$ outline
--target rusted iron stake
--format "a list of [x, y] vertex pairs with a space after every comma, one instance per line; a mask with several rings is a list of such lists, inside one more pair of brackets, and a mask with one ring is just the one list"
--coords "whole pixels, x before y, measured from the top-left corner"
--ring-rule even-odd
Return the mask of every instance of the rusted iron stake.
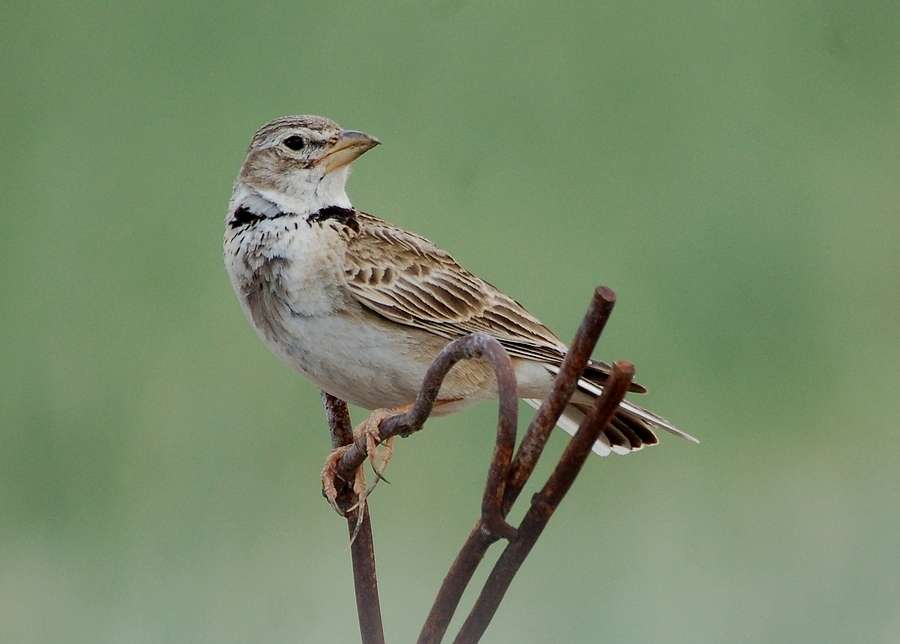
[[[338, 504], [345, 512], [351, 537], [351, 556], [359, 626], [362, 644], [385, 644], [379, 597], [378, 592], [373, 538], [367, 504], [361, 509], [357, 507], [351, 510], [358, 503], [350, 485], [343, 485], [339, 491]], [[325, 392], [321, 392], [334, 448], [349, 444], [353, 439], [352, 427], [348, 409], [345, 402]], [[358, 514], [361, 510], [364, 514], [360, 523]]]
[[[505, 518], [534, 469], [555, 424], [572, 395], [615, 304], [615, 294], [611, 289], [601, 286], [595, 290], [590, 304], [548, 396], [537, 412], [528, 429], [511, 466], [502, 506], [502, 517]], [[497, 539], [479, 521], [471, 532], [453, 563], [444, 580], [418, 639], [418, 644], [438, 644], [443, 638], [465, 590], [488, 549]]]
[[561, 501], [574, 482], [591, 451], [592, 445], [611, 420], [628, 390], [634, 374], [634, 366], [629, 362], [617, 361], [600, 397], [595, 400], [594, 404], [575, 435], [568, 444], [559, 462], [541, 491], [532, 498], [531, 506], [519, 526], [519, 539], [509, 543], [495, 565], [467, 619], [458, 634], [454, 644], [473, 644], [479, 641], [487, 628], [515, 575], [528, 555]]

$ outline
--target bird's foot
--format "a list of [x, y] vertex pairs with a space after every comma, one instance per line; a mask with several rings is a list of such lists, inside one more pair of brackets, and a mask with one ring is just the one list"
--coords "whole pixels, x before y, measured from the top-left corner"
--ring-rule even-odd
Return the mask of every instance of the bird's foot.
[[321, 473], [321, 478], [323, 490], [323, 494], [338, 514], [345, 516], [360, 504], [360, 499], [364, 499], [367, 493], [364, 472], [362, 467], [357, 468], [355, 472], [352, 487], [357, 502], [352, 506], [346, 509], [342, 508], [338, 501], [340, 489], [345, 482], [337, 475], [337, 468], [340, 461], [350, 446], [337, 447], [328, 456], [324, 467]]
[[360, 437], [364, 437], [370, 464], [375, 474], [375, 479], [370, 487], [366, 491], [366, 497], [371, 492], [380, 480], [385, 480], [383, 474], [393, 454], [394, 436], [390, 437], [382, 441], [379, 432], [380, 423], [388, 418], [405, 412], [409, 406], [396, 409], [377, 409], [372, 411], [368, 418], [356, 428], [355, 435], [358, 441]]
[[358, 508], [361, 520], [365, 507], [367, 498], [377, 484], [379, 480], [385, 480], [383, 474], [393, 454], [394, 437], [390, 437], [382, 441], [379, 434], [379, 426], [384, 419], [406, 412], [411, 406], [393, 409], [375, 409], [354, 431], [356, 445], [364, 441], [369, 460], [375, 474], [375, 480], [367, 488], [364, 471], [362, 466], [355, 471], [352, 486], [355, 502], [344, 510], [338, 500], [340, 489], [344, 482], [337, 474], [338, 464], [350, 446], [338, 447], [330, 453], [321, 474], [323, 494], [338, 514], [345, 516]]

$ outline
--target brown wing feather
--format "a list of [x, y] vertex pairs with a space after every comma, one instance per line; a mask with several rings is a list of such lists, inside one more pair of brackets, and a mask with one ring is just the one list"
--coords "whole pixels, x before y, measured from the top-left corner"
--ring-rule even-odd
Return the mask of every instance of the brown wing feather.
[[[449, 254], [426, 239], [357, 210], [358, 230], [350, 230], [345, 261], [345, 274], [350, 292], [363, 306], [395, 322], [420, 328], [451, 340], [473, 332], [484, 332], [498, 339], [511, 356], [561, 365], [567, 348], [553, 333], [516, 301], [460, 266]], [[585, 372], [585, 378], [599, 385], [606, 381], [610, 367], [603, 362], [591, 361]], [[644, 393], [646, 389], [634, 382], [630, 391]]]
[[513, 356], [559, 364], [564, 356], [565, 345], [522, 306], [489, 284], [461, 267], [450, 255], [427, 240], [376, 218], [359, 212], [359, 230], [349, 239], [345, 261], [345, 276], [352, 295], [364, 306], [395, 322], [418, 327], [451, 339], [479, 331], [487, 333], [497, 338]]

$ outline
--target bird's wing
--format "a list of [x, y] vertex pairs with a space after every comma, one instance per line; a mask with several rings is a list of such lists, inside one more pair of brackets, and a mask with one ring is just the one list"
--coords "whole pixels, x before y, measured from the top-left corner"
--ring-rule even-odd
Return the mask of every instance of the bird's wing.
[[363, 306], [394, 322], [422, 329], [452, 340], [472, 332], [484, 332], [496, 338], [513, 357], [536, 360], [558, 365], [565, 355], [566, 347], [556, 336], [518, 303], [462, 267], [447, 253], [424, 238], [363, 213], [357, 213], [358, 230], [349, 238], [345, 259], [345, 274], [349, 291]]

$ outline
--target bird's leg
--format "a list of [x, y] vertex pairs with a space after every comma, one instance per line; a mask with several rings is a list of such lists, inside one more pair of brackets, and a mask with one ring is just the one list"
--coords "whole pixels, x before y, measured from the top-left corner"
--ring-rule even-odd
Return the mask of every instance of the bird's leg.
[[[375, 479], [365, 495], [371, 493], [378, 481], [384, 479], [383, 474], [393, 454], [393, 444], [395, 437], [390, 437], [382, 441], [379, 434], [379, 427], [382, 421], [390, 417], [405, 413], [410, 409], [412, 405], [406, 405], [398, 408], [373, 410], [367, 419], [356, 428], [355, 433], [357, 439], [364, 435], [366, 443], [366, 449], [370, 463], [375, 473]], [[378, 445], [382, 445], [382, 451], [378, 450]]]
[[[379, 424], [387, 418], [404, 413], [410, 409], [412, 404], [392, 409], [376, 409], [353, 431], [358, 445], [360, 437], [365, 441], [366, 451], [375, 474], [375, 480], [371, 486], [367, 487], [363, 468], [359, 467], [354, 474], [352, 486], [357, 502], [345, 511], [338, 505], [337, 465], [350, 446], [339, 447], [333, 450], [327, 459], [321, 475], [323, 493], [335, 510], [342, 515], [359, 507], [361, 516], [367, 498], [379, 480], [384, 479], [383, 474], [392, 456], [394, 436], [382, 441], [379, 435]], [[380, 444], [382, 449], [378, 450]]]

